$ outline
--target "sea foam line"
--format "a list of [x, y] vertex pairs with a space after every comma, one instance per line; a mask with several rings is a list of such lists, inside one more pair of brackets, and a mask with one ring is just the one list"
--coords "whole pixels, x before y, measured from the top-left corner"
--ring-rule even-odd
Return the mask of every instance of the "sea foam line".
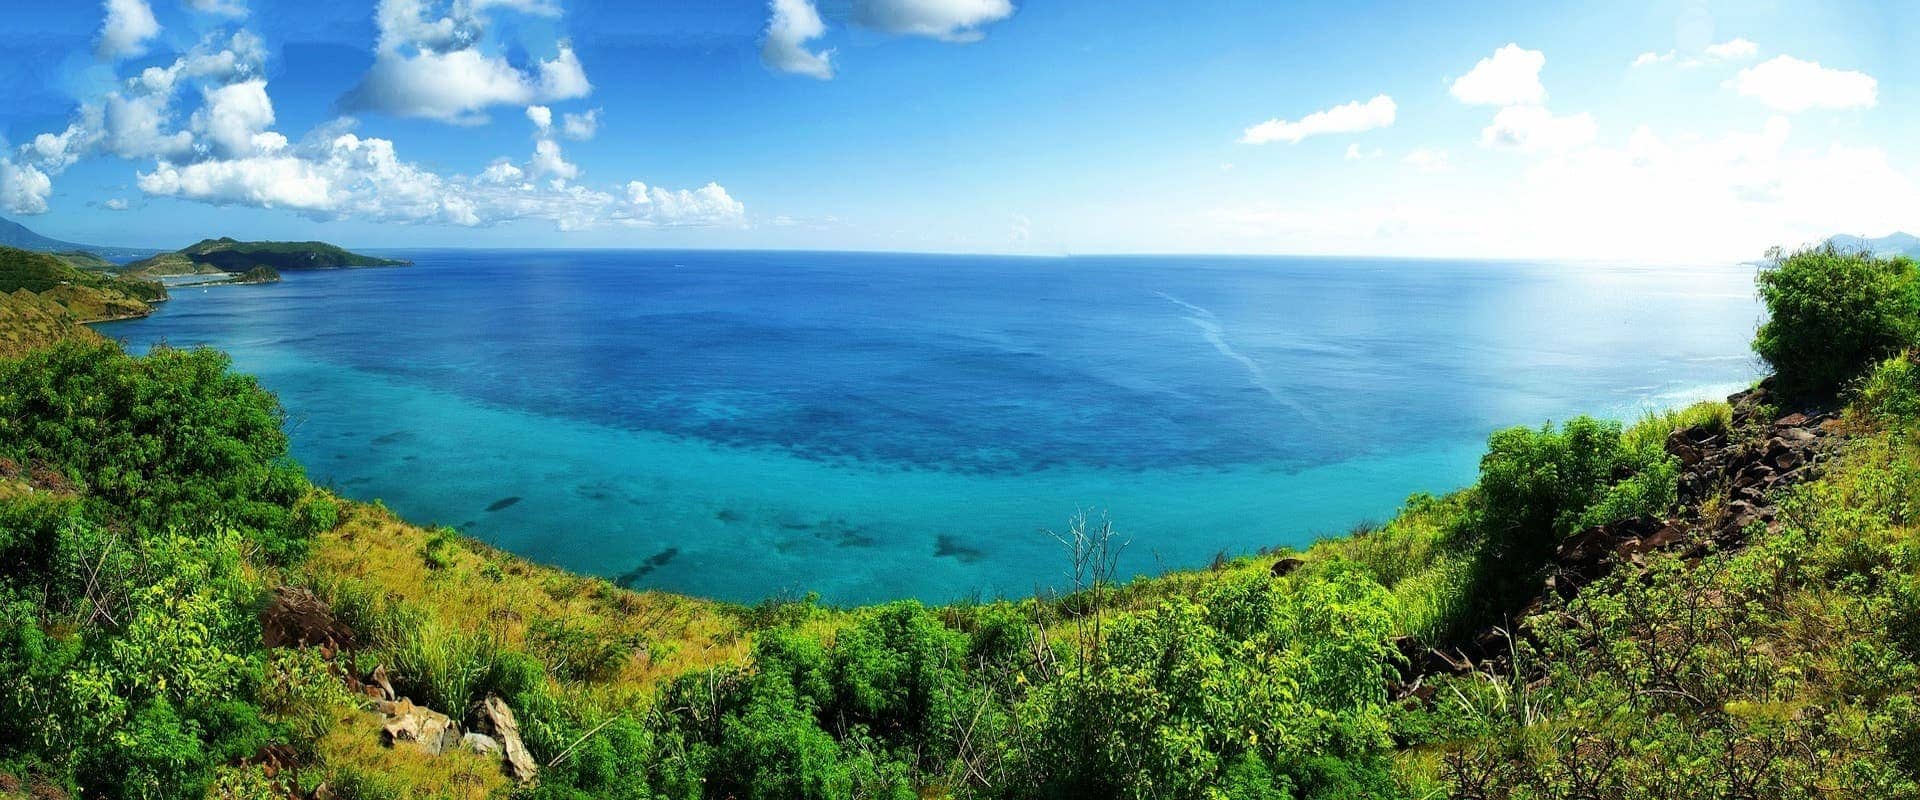
[[1277, 390], [1271, 383], [1263, 367], [1250, 357], [1234, 348], [1226, 338], [1225, 331], [1215, 314], [1208, 309], [1188, 302], [1164, 292], [1156, 291], [1156, 295], [1190, 312], [1186, 320], [1200, 330], [1203, 338], [1222, 355], [1238, 363], [1246, 370], [1252, 383], [1278, 402], [1311, 419], [1317, 419], [1318, 415], [1303, 404]]

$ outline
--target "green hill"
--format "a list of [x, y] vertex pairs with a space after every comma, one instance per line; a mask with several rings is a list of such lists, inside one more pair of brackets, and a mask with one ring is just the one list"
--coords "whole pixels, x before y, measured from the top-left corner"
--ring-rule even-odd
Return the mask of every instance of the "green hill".
[[20, 289], [35, 292], [43, 292], [62, 286], [78, 286], [114, 292], [145, 302], [165, 300], [167, 296], [164, 287], [157, 283], [79, 269], [67, 260], [57, 256], [0, 246], [0, 291], [9, 292]]
[[278, 271], [403, 266], [411, 262], [361, 255], [324, 242], [243, 242], [228, 238], [202, 240], [186, 248], [128, 264], [125, 268], [131, 273], [151, 277], [219, 273], [245, 273], [257, 267], [267, 267]]

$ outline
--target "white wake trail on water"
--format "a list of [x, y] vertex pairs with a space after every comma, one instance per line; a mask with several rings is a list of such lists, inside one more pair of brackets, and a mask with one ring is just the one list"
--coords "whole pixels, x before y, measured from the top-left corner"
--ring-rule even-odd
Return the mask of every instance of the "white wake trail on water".
[[1156, 295], [1189, 312], [1185, 319], [1199, 330], [1206, 341], [1222, 355], [1240, 364], [1246, 371], [1252, 383], [1264, 391], [1277, 402], [1310, 419], [1317, 419], [1318, 415], [1297, 400], [1276, 389], [1269, 379], [1264, 368], [1252, 358], [1234, 348], [1226, 337], [1225, 330], [1214, 313], [1207, 309], [1164, 292], [1156, 291]]

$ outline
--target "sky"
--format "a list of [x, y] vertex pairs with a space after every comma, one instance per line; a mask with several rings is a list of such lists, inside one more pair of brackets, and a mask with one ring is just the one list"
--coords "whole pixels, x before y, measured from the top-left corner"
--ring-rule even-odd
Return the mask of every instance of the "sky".
[[1843, 232], [1878, 236], [1920, 224], [1920, 2], [1682, 1], [1289, 4], [1266, 0], [571, 0], [5, 0], [9, 24], [0, 31], [0, 214], [54, 237], [102, 245], [176, 247], [204, 237], [323, 239], [357, 247], [724, 248], [1015, 253], [1245, 253], [1732, 262]]

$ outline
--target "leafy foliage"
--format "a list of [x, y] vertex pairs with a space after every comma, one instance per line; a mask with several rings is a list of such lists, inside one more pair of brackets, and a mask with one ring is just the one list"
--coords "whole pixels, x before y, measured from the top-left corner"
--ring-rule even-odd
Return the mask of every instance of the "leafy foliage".
[[1759, 274], [1759, 289], [1771, 315], [1755, 336], [1754, 350], [1775, 369], [1783, 388], [1793, 395], [1815, 398], [1832, 396], [1865, 367], [1915, 342], [1920, 332], [1920, 292], [1913, 260], [1904, 257], [1880, 258], [1864, 252], [1844, 251], [1829, 246], [1776, 256], [1774, 264]]

